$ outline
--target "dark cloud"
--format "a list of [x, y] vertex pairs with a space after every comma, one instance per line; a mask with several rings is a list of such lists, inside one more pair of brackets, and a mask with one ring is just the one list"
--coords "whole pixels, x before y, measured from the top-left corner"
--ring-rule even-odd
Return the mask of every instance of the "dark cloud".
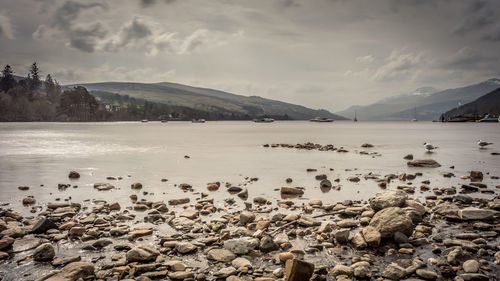
[[90, 53], [94, 51], [99, 39], [106, 36], [107, 32], [99, 22], [93, 25], [88, 27], [79, 27], [72, 29], [70, 42], [70, 46], [79, 50]]
[[134, 18], [131, 22], [123, 26], [117, 38], [108, 42], [104, 48], [108, 51], [116, 52], [123, 48], [128, 47], [132, 43], [136, 42], [151, 36], [153, 33], [151, 25], [139, 18]]
[[71, 24], [77, 19], [81, 12], [94, 8], [106, 9], [107, 7], [106, 5], [99, 2], [83, 3], [78, 2], [74, 1], [67, 1], [60, 7], [56, 11], [54, 17], [54, 21], [53, 25], [63, 29], [71, 27]]
[[463, 47], [454, 54], [449, 57], [450, 58], [445, 59], [441, 66], [441, 67], [445, 69], [456, 70], [475, 70], [488, 69], [492, 65], [498, 63], [498, 58], [492, 57], [487, 56], [481, 53], [470, 47]]
[[499, 16], [498, 12], [500, 8], [500, 1], [495, 0], [493, 1], [479, 0], [475, 0], [470, 2], [468, 6], [464, 9], [463, 16], [464, 20], [456, 27], [453, 33], [460, 36], [465, 36], [471, 33], [481, 32], [485, 31], [499, 20]]
[[[155, 0], [140, 0], [140, 3], [142, 7], [148, 7], [153, 5], [157, 3], [159, 1]], [[163, 2], [167, 4], [170, 4], [176, 1], [177, 0], [164, 0], [159, 2]]]
[[486, 41], [495, 42], [500, 42], [500, 28], [497, 28], [497, 29], [487, 34], [482, 37], [482, 40]]

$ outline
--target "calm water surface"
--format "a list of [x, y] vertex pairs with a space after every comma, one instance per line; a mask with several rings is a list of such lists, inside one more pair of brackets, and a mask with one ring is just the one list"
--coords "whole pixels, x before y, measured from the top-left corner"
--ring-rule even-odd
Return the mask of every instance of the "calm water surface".
[[[297, 121], [268, 123], [238, 122], [225, 121], [196, 124], [188, 122], [107, 123], [0, 123], [0, 203], [10, 203], [11, 207], [25, 214], [29, 213], [30, 208], [22, 206], [21, 201], [26, 195], [34, 195], [40, 205], [58, 198], [79, 202], [89, 198], [118, 201], [124, 206], [131, 206], [129, 195], [135, 192], [142, 198], [152, 201], [183, 197], [199, 198], [198, 192], [209, 192], [205, 189], [206, 183], [218, 181], [235, 185], [246, 183], [245, 177], [259, 177], [258, 181], [247, 185], [250, 197], [264, 196], [270, 199], [280, 199], [278, 188], [285, 185], [285, 178], [293, 178], [292, 186], [306, 187], [305, 199], [322, 199], [326, 204], [349, 199], [366, 199], [380, 190], [373, 180], [362, 180], [358, 183], [347, 182], [348, 177], [370, 173], [381, 174], [422, 171], [425, 175], [414, 182], [418, 187], [421, 180], [431, 179], [431, 186], [441, 187], [463, 183], [458, 177], [473, 169], [500, 176], [500, 156], [493, 156], [491, 152], [500, 152], [500, 124], [408, 122], [352, 122], [314, 123]], [[345, 147], [349, 153], [308, 151], [285, 148], [262, 148], [264, 143], [302, 143], [307, 141]], [[442, 168], [432, 169], [408, 168], [403, 157], [411, 152], [416, 159], [431, 158], [442, 164]], [[340, 178], [341, 190], [322, 193], [314, 176], [323, 172], [331, 179]], [[93, 184], [97, 182], [112, 182], [118, 189], [104, 192], [94, 191]], [[193, 185], [196, 193], [184, 193], [174, 185], [186, 182]], [[426, 154], [422, 146], [426, 140], [440, 147], [435, 153]], [[476, 143], [478, 139], [496, 143], [487, 149], [478, 149]], [[222, 188], [210, 195], [216, 199], [232, 197]], [[80, 171], [81, 179], [71, 182], [67, 177], [69, 170]], [[58, 191], [57, 183], [70, 183], [79, 187]], [[141, 191], [131, 191], [130, 184], [134, 182], [141, 182], [144, 187]], [[380, 157], [358, 154], [362, 150], [381, 153]], [[446, 180], [440, 173], [450, 171], [458, 176]], [[106, 176], [123, 176], [121, 181], [107, 181]], [[22, 192], [16, 188], [21, 185], [30, 186], [30, 191]], [[359, 146], [366, 142], [373, 144], [374, 148], [364, 149]], [[318, 173], [307, 173], [305, 168], [318, 168]], [[500, 183], [488, 177], [484, 182], [496, 185]], [[223, 206], [223, 200], [216, 200], [216, 205]], [[393, 183], [388, 188], [396, 188], [398, 183]], [[243, 204], [240, 199], [234, 196], [238, 204]], [[161, 182], [161, 178], [167, 178], [169, 182]]]

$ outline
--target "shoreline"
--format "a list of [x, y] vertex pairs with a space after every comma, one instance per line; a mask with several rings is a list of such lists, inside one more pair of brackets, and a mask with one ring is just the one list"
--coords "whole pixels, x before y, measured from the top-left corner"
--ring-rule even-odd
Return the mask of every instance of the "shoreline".
[[[26, 197], [22, 202], [33, 207], [33, 216], [22, 217], [13, 210], [2, 208], [0, 218], [1, 240], [0, 267], [3, 280], [77, 280], [76, 276], [92, 280], [150, 280], [168, 278], [175, 280], [283, 280], [287, 267], [284, 261], [293, 259], [306, 262], [299, 269], [312, 276], [312, 280], [399, 279], [424, 280], [495, 280], [499, 273], [500, 255], [500, 198], [497, 193], [500, 186], [488, 186], [482, 183], [484, 177], [499, 178], [474, 171], [467, 175], [458, 175], [464, 183], [459, 187], [433, 187], [425, 183], [426, 168], [415, 168], [415, 173], [364, 177], [386, 185], [376, 196], [364, 201], [348, 200], [330, 204], [318, 199], [301, 199], [301, 189], [294, 188], [292, 178], [287, 187], [271, 191], [282, 193], [282, 200], [269, 200], [261, 196], [245, 199], [245, 191], [257, 178], [247, 178], [242, 186], [218, 182], [199, 187], [177, 183], [176, 187], [195, 196], [195, 200], [179, 197], [157, 202], [147, 199], [148, 190], [139, 183], [130, 186], [130, 203], [126, 205], [87, 198], [60, 200], [41, 205], [36, 203], [36, 198]], [[112, 192], [121, 179], [108, 177], [103, 184], [94, 184], [95, 192]], [[324, 188], [336, 187], [325, 174], [311, 170], [310, 174]], [[413, 200], [413, 193], [432, 189], [433, 194], [425, 196], [425, 201]], [[218, 202], [210, 195], [225, 191], [229, 194]], [[79, 173], [70, 173], [73, 185], [78, 183]], [[234, 208], [236, 200], [244, 201], [244, 206]], [[71, 186], [62, 185], [57, 188], [63, 191]], [[20, 276], [11, 272], [18, 267]], [[475, 198], [478, 193], [488, 198]]]

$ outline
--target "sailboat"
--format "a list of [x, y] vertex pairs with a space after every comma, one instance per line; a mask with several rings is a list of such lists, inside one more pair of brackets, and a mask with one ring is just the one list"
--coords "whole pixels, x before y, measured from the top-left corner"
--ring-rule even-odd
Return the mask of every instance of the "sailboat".
[[417, 122], [418, 121], [417, 118], [416, 111], [416, 107], [415, 105], [414, 112], [414, 118], [410, 120], [412, 121], [410, 122]]
[[354, 122], [357, 122], [358, 121], [357, 116], [357, 112], [355, 109], [355, 113]]

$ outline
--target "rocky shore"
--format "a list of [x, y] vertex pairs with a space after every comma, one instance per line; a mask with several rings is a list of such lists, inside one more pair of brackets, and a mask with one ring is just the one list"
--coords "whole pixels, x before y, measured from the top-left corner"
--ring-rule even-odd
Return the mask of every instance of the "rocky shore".
[[[280, 193], [283, 199], [275, 201], [262, 197], [248, 198], [248, 190], [244, 187], [216, 182], [198, 188], [185, 183], [176, 186], [186, 192], [199, 194], [195, 200], [188, 198], [169, 198], [166, 202], [141, 199], [133, 191], [146, 189], [138, 182], [131, 185], [130, 203], [123, 207], [118, 203], [81, 198], [77, 200], [65, 199], [39, 205], [34, 197], [26, 196], [22, 203], [32, 210], [33, 216], [23, 217], [13, 209], [1, 208], [0, 213], [0, 276], [5, 280], [45, 280], [49, 281], [90, 280], [226, 280], [230, 281], [247, 280], [263, 281], [280, 280], [296, 281], [307, 280], [498, 280], [500, 272], [500, 186], [489, 186], [483, 183], [483, 172], [472, 171], [467, 175], [461, 175], [462, 187], [433, 187], [428, 180], [420, 179], [421, 184], [414, 184], [423, 173], [378, 176], [370, 173], [361, 178], [376, 181], [381, 191], [367, 201], [351, 200], [329, 203], [319, 199], [301, 199], [303, 188], [291, 187], [292, 179], [284, 179], [284, 187], [269, 191]], [[245, 200], [244, 208], [234, 211], [219, 207], [210, 194], [214, 192], [227, 192], [223, 206], [232, 206], [236, 200]], [[322, 189], [335, 188], [328, 176], [310, 168], [307, 172], [312, 174]], [[407, 165], [423, 170], [438, 167], [439, 163], [426, 160], [410, 160]], [[94, 184], [95, 192], [113, 192], [114, 184], [104, 182]], [[302, 149], [337, 150], [329, 146], [306, 144], [292, 147]], [[413, 196], [415, 192], [432, 191], [423, 201]], [[73, 170], [68, 176], [78, 182], [79, 173]], [[31, 187], [19, 186], [19, 192], [26, 192]], [[360, 177], [349, 177], [348, 182], [360, 181]], [[449, 173], [442, 176], [449, 178], [456, 176]], [[249, 183], [258, 178], [247, 178]], [[69, 186], [60, 185], [59, 190]]]

